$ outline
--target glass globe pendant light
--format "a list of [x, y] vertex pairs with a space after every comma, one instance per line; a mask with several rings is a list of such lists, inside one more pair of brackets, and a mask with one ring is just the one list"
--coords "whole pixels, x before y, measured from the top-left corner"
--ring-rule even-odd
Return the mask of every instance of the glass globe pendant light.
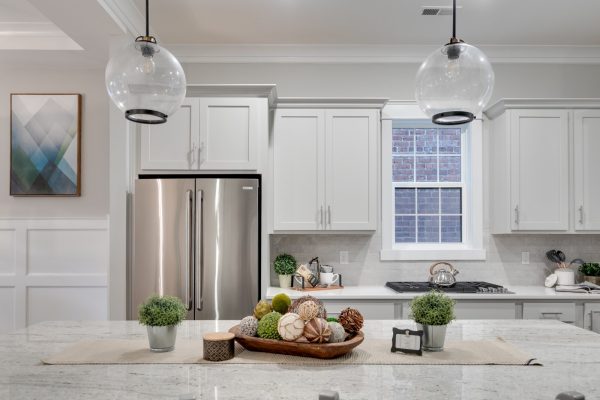
[[430, 54], [420, 67], [416, 77], [416, 87], [415, 94], [418, 105], [426, 115], [432, 118], [432, 122], [441, 125], [456, 125], [470, 122], [481, 112], [488, 102], [492, 94], [494, 83], [494, 73], [490, 63], [484, 53], [476, 47], [467, 44], [456, 37], [456, 0], [453, 0], [453, 30], [450, 42]]
[[124, 112], [127, 119], [134, 122], [148, 124], [160, 124], [166, 122], [168, 117], [178, 110], [185, 97], [186, 91], [186, 79], [182, 66], [174, 56], [166, 49], [158, 45], [156, 39], [149, 34], [149, 15], [148, 0], [146, 0], [146, 32], [144, 36], [137, 37], [134, 42], [130, 43], [122, 48], [109, 60], [105, 73], [105, 82], [108, 93], [113, 102]]

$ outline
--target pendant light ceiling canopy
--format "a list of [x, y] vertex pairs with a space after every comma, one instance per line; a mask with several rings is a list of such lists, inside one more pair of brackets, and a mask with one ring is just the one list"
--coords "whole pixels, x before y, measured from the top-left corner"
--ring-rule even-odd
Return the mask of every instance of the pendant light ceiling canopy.
[[492, 94], [494, 83], [494, 72], [485, 54], [478, 48], [465, 43], [456, 37], [456, 0], [453, 0], [453, 32], [450, 42], [430, 54], [420, 67], [416, 77], [416, 87], [415, 94], [417, 102], [424, 113], [431, 118], [433, 123], [444, 125], [453, 125], [471, 122], [481, 112], [488, 102]]
[[182, 66], [174, 56], [166, 49], [158, 45], [156, 39], [149, 34], [149, 17], [148, 0], [146, 0], [146, 31], [145, 36], [139, 36], [132, 42], [120, 49], [109, 61], [105, 73], [105, 82], [108, 93], [113, 102], [124, 112], [127, 119], [134, 122], [149, 124], [158, 124], [166, 122], [168, 117], [178, 110], [185, 97], [186, 91], [186, 79]]

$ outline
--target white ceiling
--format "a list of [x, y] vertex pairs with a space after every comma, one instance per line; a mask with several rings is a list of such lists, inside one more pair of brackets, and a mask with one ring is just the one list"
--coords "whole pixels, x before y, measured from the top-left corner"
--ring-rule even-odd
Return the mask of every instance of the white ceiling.
[[[421, 6], [451, 5], [448, 0], [150, 0], [151, 24], [162, 43], [179, 44], [365, 44], [372, 45], [443, 44], [449, 38], [451, 30], [451, 16], [420, 16]], [[600, 45], [600, 0], [457, 0], [461, 8], [458, 14], [458, 36], [471, 43], [489, 45]], [[137, 7], [143, 13], [145, 0], [134, 0]]]

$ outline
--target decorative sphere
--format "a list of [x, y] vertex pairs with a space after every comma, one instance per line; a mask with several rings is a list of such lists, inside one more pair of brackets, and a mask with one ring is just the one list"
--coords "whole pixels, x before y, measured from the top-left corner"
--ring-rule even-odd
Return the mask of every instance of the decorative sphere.
[[315, 318], [306, 323], [303, 335], [309, 342], [314, 343], [325, 343], [329, 340], [331, 333], [329, 326], [326, 320], [321, 318]]
[[284, 340], [289, 341], [294, 341], [301, 337], [304, 330], [305, 322], [300, 318], [298, 314], [292, 313], [287, 313], [280, 318], [278, 322], [278, 333]]
[[303, 303], [298, 307], [298, 314], [302, 320], [307, 321], [311, 320], [317, 317], [319, 313], [319, 306], [315, 302], [311, 301], [307, 301]]
[[339, 322], [344, 328], [347, 333], [353, 334], [359, 332], [363, 325], [364, 319], [361, 313], [357, 310], [353, 308], [346, 308], [340, 313], [339, 318]]
[[243, 318], [240, 323], [240, 332], [245, 335], [250, 336], [256, 336], [257, 334], [258, 320], [253, 316], [248, 316], [244, 318]]
[[283, 293], [278, 293], [280, 294], [275, 295], [272, 300], [272, 306], [273, 310], [282, 313], [280, 314], [285, 314], [288, 310], [288, 309], [291, 304], [291, 300], [289, 296], [287, 294]]
[[[422, 111], [429, 117], [433, 117], [438, 114], [451, 111], [467, 112], [477, 117], [490, 100], [494, 85], [494, 72], [485, 54], [476, 47], [461, 42], [446, 45], [436, 50], [427, 57], [418, 70], [416, 80], [415, 98]], [[446, 124], [461, 123], [460, 117], [447, 117]]]
[[260, 300], [255, 307], [253, 313], [255, 317], [259, 320], [264, 316], [272, 311], [272, 308], [271, 303], [265, 300]]
[[290, 312], [299, 313], [299, 308], [301, 304], [308, 301], [312, 301], [319, 306], [319, 318], [326, 318], [327, 314], [326, 310], [322, 301], [312, 296], [303, 296], [293, 301], [288, 310]]
[[278, 322], [281, 317], [281, 314], [277, 312], [270, 312], [261, 319], [258, 323], [257, 333], [259, 337], [267, 339], [271, 339], [280, 340], [282, 339], [278, 332]]
[[346, 333], [343, 327], [340, 323], [336, 322], [328, 322], [329, 327], [331, 331], [331, 334], [329, 338], [329, 342], [331, 343], [335, 343], [344, 342], [346, 337]]

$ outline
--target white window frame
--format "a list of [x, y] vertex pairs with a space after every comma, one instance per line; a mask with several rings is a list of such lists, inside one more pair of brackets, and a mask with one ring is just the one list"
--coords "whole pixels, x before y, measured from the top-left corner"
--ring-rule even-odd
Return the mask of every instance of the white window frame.
[[[382, 247], [379, 258], [384, 261], [399, 260], [486, 260], [486, 251], [483, 246], [483, 166], [482, 119], [478, 118], [469, 124], [463, 137], [462, 171], [463, 241], [459, 243], [394, 243], [395, 211], [395, 187], [416, 187], [410, 184], [394, 185], [392, 174], [392, 133], [393, 121], [412, 122], [416, 127], [430, 121], [427, 116], [423, 114], [415, 102], [401, 101], [394, 101], [387, 104], [382, 113], [381, 179], [381, 189]], [[458, 183], [432, 183], [431, 187], [439, 187], [447, 186], [456, 187], [462, 185]]]

